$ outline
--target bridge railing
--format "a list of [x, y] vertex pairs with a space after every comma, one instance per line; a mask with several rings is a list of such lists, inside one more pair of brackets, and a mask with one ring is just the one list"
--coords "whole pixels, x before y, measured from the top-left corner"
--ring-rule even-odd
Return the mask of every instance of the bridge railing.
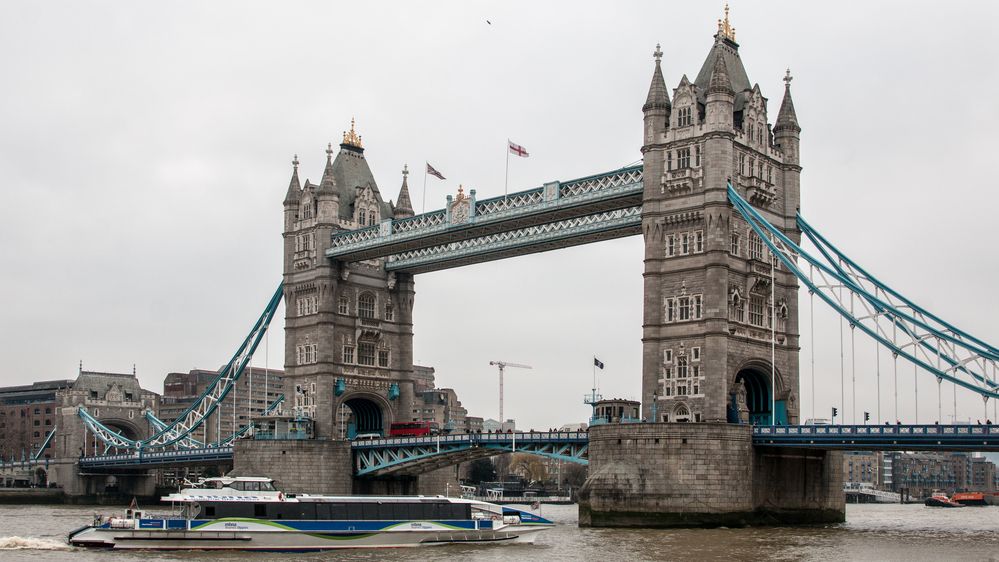
[[415, 445], [442, 444], [462, 444], [466, 443], [485, 444], [517, 442], [547, 441], [571, 441], [584, 442], [588, 441], [588, 433], [584, 431], [555, 431], [552, 432], [478, 433], [419, 436], [409, 437], [393, 437], [356, 441], [352, 442], [352, 448], [380, 448]]
[[174, 461], [196, 460], [207, 458], [215, 459], [233, 456], [233, 446], [223, 446], [221, 447], [210, 447], [198, 449], [188, 449], [168, 451], [141, 451], [117, 454], [80, 457], [79, 461], [80, 467], [91, 466], [132, 465], [167, 463]]
[[999, 435], [999, 429], [991, 425], [934, 425], [830, 425], [786, 426], [753, 426], [753, 435], [778, 436], [815, 435], [854, 436], [863, 435], [867, 436], [874, 435], [914, 436], [927, 435], [958, 436]]

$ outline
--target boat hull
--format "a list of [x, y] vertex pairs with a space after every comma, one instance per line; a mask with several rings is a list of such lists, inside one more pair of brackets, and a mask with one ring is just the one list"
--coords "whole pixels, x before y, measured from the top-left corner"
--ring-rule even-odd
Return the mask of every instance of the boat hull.
[[475, 529], [475, 521], [467, 528], [436, 522], [390, 522], [381, 529], [362, 529], [365, 525], [314, 525], [315, 529], [274, 528], [274, 522], [242, 522], [235, 525], [231, 522], [220, 521], [192, 530], [170, 530], [120, 529], [107, 526], [85, 528], [70, 535], [69, 543], [76, 546], [117, 549], [170, 550], [251, 550], [274, 551], [317, 551], [350, 548], [376, 548], [429, 546], [453, 543], [531, 543], [540, 532], [551, 525], [510, 525], [497, 529]]

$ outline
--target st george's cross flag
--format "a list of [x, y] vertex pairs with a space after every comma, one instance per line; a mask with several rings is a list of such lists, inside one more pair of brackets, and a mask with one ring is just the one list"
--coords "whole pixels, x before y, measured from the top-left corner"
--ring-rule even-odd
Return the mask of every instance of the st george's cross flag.
[[515, 155], [522, 157], [528, 157], [529, 155], [528, 151], [524, 147], [514, 143], [508, 139], [509, 152]]
[[428, 163], [426, 163], [426, 173], [434, 176], [442, 180], [446, 179], [441, 173]]
[[602, 371], [604, 368], [604, 363], [595, 357], [594, 358], [594, 366], [601, 369]]

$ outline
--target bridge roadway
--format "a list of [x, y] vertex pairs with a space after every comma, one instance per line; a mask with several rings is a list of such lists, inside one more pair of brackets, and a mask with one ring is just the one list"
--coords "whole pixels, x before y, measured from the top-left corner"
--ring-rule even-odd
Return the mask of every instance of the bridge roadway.
[[[356, 476], [408, 475], [419, 474], [461, 462], [508, 452], [523, 452], [587, 465], [588, 432], [473, 433], [435, 436], [384, 438], [351, 442]], [[985, 425], [803, 425], [799, 426], [756, 426], [752, 427], [754, 445], [762, 446], [840, 450], [963, 451], [999, 452], [999, 426]], [[233, 446], [83, 457], [78, 460], [80, 469], [122, 471], [162, 467], [219, 464], [232, 461]]]

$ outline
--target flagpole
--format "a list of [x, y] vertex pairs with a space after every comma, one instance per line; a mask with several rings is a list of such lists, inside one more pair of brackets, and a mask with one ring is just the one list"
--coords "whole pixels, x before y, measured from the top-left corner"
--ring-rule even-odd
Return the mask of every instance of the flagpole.
[[510, 141], [508, 138], [508, 143], [506, 149], [506, 171], [505, 175], [504, 196], [504, 207], [507, 201], [508, 185], [509, 163], [510, 145]]
[[427, 182], [427, 174], [428, 176], [427, 167], [429, 163], [425, 162], [425, 170], [423, 186], [423, 197], [421, 214], [426, 212], [425, 211], [426, 188]]

